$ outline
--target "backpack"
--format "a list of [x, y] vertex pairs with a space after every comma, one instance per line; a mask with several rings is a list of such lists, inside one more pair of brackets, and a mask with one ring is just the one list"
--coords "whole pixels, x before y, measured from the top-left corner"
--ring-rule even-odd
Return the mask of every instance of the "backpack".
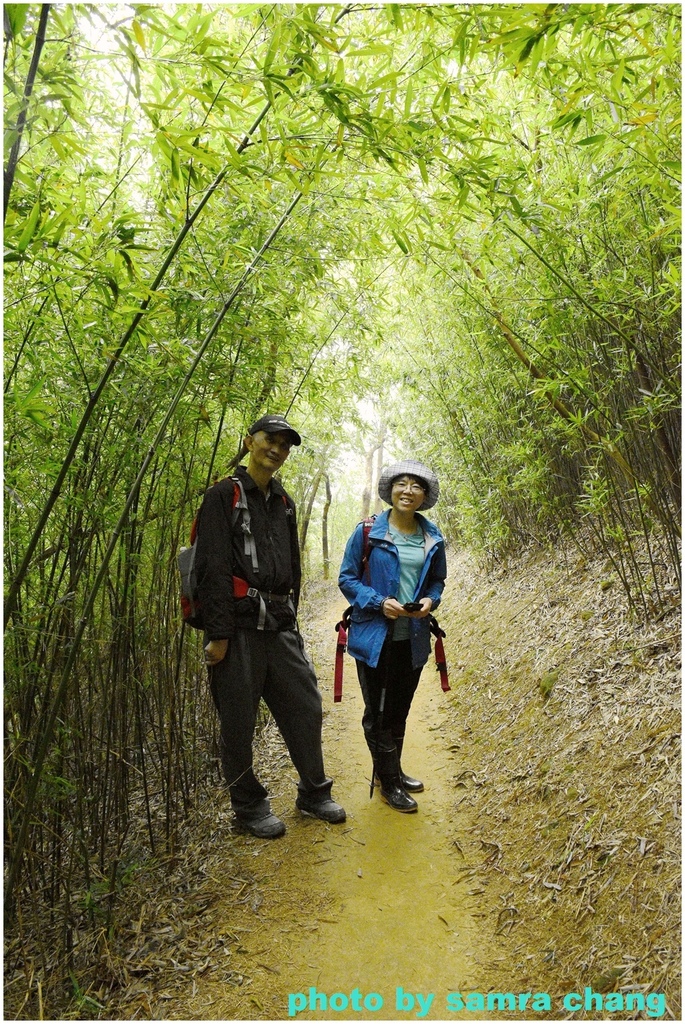
[[[181, 577], [181, 612], [184, 623], [199, 630], [204, 629], [202, 611], [198, 597], [197, 578], [195, 566], [197, 542], [198, 512], [193, 521], [190, 533], [190, 546], [181, 548], [177, 558], [177, 562]], [[250, 516], [242, 481], [237, 477], [230, 477], [234, 484], [232, 504], [232, 528], [234, 528], [239, 517], [243, 512], [242, 530], [245, 536], [245, 552], [251, 555], [253, 569], [258, 572], [258, 563], [255, 543], [250, 528]]]

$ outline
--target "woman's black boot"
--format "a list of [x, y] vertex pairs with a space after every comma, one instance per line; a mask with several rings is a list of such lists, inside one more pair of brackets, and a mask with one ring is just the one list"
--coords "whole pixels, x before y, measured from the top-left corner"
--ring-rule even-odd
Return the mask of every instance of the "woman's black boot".
[[[400, 762], [399, 770], [402, 786], [408, 792], [424, 792], [424, 785], [422, 781], [406, 775], [403, 771]], [[395, 738], [395, 742], [398, 755], [398, 760], [401, 761], [402, 750], [403, 746], [404, 738]]]
[[417, 802], [408, 794], [402, 783], [399, 768], [399, 760], [396, 748], [377, 750], [375, 758], [376, 773], [380, 780], [380, 796], [390, 807], [404, 813], [412, 813], [418, 810]]
[[412, 813], [418, 811], [418, 804], [406, 791], [401, 784], [398, 775], [397, 780], [384, 780], [381, 776], [381, 785], [380, 792], [381, 798], [392, 808], [405, 813]]

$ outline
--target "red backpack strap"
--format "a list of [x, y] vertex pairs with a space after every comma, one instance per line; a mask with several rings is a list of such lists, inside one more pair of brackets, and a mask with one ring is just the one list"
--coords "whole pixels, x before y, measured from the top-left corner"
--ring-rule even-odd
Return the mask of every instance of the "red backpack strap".
[[[334, 703], [342, 701], [344, 654], [347, 646], [347, 637], [352, 609], [350, 605], [343, 614], [341, 621], [336, 624], [335, 628], [338, 637], [336, 648], [334, 679]], [[369, 534], [375, 521], [376, 516], [370, 516], [362, 521], [363, 535], [362, 576], [369, 573], [368, 559], [369, 551]]]
[[335, 626], [338, 636], [336, 650], [334, 678], [334, 702], [337, 703], [342, 701], [344, 654], [346, 650], [347, 640], [347, 632], [342, 620]]
[[446, 659], [444, 650], [443, 639], [446, 635], [444, 631], [440, 627], [436, 619], [430, 615], [430, 629], [435, 637], [435, 649], [436, 667], [440, 675], [441, 687], [444, 693], [451, 689], [449, 684]]
[[435, 647], [436, 667], [440, 675], [441, 685], [443, 692], [447, 692], [451, 689], [449, 683], [447, 671], [447, 667], [442, 636], [438, 636], [436, 640]]
[[334, 702], [340, 702], [342, 699], [344, 654], [346, 650], [347, 640], [347, 632], [349, 628], [349, 621], [352, 610], [351, 606], [346, 609], [340, 622], [335, 627], [338, 637], [336, 649], [334, 681]]

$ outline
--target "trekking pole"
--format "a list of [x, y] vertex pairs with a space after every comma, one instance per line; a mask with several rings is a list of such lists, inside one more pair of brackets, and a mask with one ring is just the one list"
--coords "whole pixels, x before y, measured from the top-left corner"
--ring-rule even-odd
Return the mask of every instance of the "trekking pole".
[[[378, 754], [378, 747], [382, 730], [383, 719], [385, 700], [389, 677], [390, 666], [389, 649], [386, 653], [386, 662], [384, 674], [384, 680], [381, 692], [379, 706], [376, 728], [375, 753]], [[375, 781], [375, 755], [372, 755], [372, 768], [370, 788], [370, 800], [373, 796]], [[390, 619], [385, 644], [390, 643], [392, 640], [396, 619]]]

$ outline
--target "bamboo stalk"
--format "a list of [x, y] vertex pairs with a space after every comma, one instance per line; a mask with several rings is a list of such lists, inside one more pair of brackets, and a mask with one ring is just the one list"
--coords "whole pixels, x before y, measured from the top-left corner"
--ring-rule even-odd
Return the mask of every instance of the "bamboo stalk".
[[4, 203], [3, 224], [6, 219], [11, 191], [18, 162], [21, 143], [27, 117], [29, 103], [38, 69], [40, 58], [45, 41], [47, 23], [51, 4], [42, 4], [38, 27], [31, 61], [24, 89], [21, 109], [18, 116], [16, 125], [17, 137], [11, 147], [4, 173]]

